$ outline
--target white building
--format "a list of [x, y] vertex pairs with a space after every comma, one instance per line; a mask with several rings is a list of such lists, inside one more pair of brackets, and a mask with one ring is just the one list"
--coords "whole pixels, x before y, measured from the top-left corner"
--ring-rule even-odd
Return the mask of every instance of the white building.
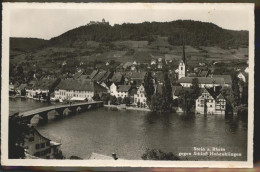
[[129, 97], [131, 89], [131, 85], [119, 85], [117, 86], [113, 83], [110, 87], [110, 95], [117, 97], [117, 98], [120, 97], [122, 98]]
[[146, 102], [147, 100], [145, 94], [145, 89], [143, 85], [143, 84], [138, 88], [137, 93], [138, 94], [134, 94], [134, 103], [137, 105], [139, 101], [140, 105], [140, 106], [145, 107], [147, 107], [147, 102]]
[[180, 63], [179, 62], [178, 73], [178, 79], [182, 78], [186, 76], [186, 66], [184, 62], [183, 61], [182, 59]]
[[217, 95], [216, 94], [215, 92], [211, 91], [210, 90], [205, 88], [202, 93], [198, 98], [196, 101], [196, 113], [201, 114], [225, 114], [226, 106], [226, 101], [224, 97], [223, 97], [221, 93]]
[[183, 77], [178, 80], [178, 82], [184, 87], [191, 87], [192, 83], [192, 80], [195, 78], [199, 79], [198, 80], [198, 83], [200, 88], [208, 87], [208, 88], [216, 86], [229, 86], [229, 84], [227, 83], [225, 83], [225, 79], [221, 77], [184, 77]]
[[92, 100], [93, 96], [96, 94], [98, 94], [100, 96], [107, 93], [107, 89], [99, 84], [89, 79], [79, 80], [69, 79], [65, 79], [67, 80], [62, 80], [56, 88], [54, 93], [55, 95], [55, 99], [69, 100], [73, 97], [86, 98], [84, 99]]

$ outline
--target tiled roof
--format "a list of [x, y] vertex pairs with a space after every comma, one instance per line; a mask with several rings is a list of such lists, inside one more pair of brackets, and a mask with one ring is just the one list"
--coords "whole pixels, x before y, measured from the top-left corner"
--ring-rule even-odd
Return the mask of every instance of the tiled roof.
[[41, 79], [43, 80], [36, 81], [34, 85], [31, 86], [31, 88], [36, 89], [50, 89], [50, 87], [54, 84], [55, 80], [56, 79]]
[[89, 91], [94, 92], [92, 91], [98, 90], [105, 91], [106, 89], [102, 86], [93, 81], [89, 80], [91, 79], [78, 80], [70, 79], [66, 79], [61, 81], [56, 88], [57, 89], [69, 90], [84, 91]]
[[111, 72], [109, 71], [107, 71], [100, 81], [104, 81], [108, 79], [109, 79], [110, 75], [111, 77]]
[[91, 80], [92, 79], [97, 75], [98, 71], [99, 70], [94, 70], [90, 75]]
[[211, 77], [216, 78], [216, 77], [219, 78], [224, 78], [225, 84], [232, 84], [232, 80], [230, 75], [214, 75]]
[[75, 79], [78, 79], [83, 73], [84, 72], [79, 72], [75, 73], [76, 74], [72, 77]]
[[117, 91], [120, 92], [128, 92], [131, 88], [131, 86], [129, 85], [119, 85]]
[[112, 82], [116, 83], [121, 82], [122, 78], [123, 77], [121, 73], [117, 72], [115, 73], [114, 74], [112, 78], [111, 77], [111, 82]]
[[104, 76], [106, 73], [106, 71], [100, 71], [100, 72], [96, 74], [94, 78], [91, 78], [96, 81], [100, 81]]
[[198, 78], [199, 84], [223, 84], [225, 83], [224, 78], [216, 77], [213, 78], [209, 77], [184, 77], [180, 78], [178, 82], [181, 83], [192, 83], [193, 78]]

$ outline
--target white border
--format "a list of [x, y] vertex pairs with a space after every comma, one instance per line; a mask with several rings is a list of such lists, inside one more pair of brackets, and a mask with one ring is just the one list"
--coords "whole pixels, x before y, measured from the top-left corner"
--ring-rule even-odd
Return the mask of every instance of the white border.
[[[75, 3], [3, 3], [2, 35], [2, 68], [1, 111], [1, 137], [2, 135], [1, 144], [1, 148], [2, 152], [1, 157], [1, 164], [5, 166], [58, 166], [97, 167], [200, 167], [249, 168], [253, 168], [253, 126], [254, 104], [254, 4], [244, 3], [243, 4], [237, 3], [210, 3], [212, 4], [204, 3], [130, 3]], [[24, 8], [45, 9], [47, 8], [52, 9], [111, 9], [111, 5], [115, 9], [186, 9], [184, 10], [205, 9], [210, 10], [218, 8], [231, 10], [248, 9], [249, 13], [249, 58], [249, 108], [248, 131], [248, 142], [247, 161], [155, 161], [133, 160], [116, 160], [118, 161], [110, 160], [53, 160], [19, 159], [16, 160], [8, 159], [8, 126], [9, 102], [8, 94], [9, 84], [9, 13], [10, 9]]]

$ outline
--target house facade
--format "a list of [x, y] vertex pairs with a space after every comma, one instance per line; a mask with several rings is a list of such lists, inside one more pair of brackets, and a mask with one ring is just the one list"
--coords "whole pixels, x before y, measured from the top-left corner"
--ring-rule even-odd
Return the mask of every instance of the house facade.
[[27, 154], [37, 157], [45, 159], [56, 159], [57, 157], [60, 153], [60, 148], [61, 144], [59, 143], [57, 143], [43, 136], [33, 127], [32, 128], [32, 132], [28, 135], [25, 137], [24, 144], [23, 146], [26, 151]]
[[140, 106], [143, 107], [147, 107], [147, 102], [146, 102], [147, 100], [145, 94], [145, 89], [143, 85], [143, 84], [138, 88], [137, 92], [138, 93], [134, 95], [134, 104], [136, 104], [136, 105], [140, 103]]
[[178, 82], [182, 85], [180, 86], [187, 87], [191, 87], [192, 83], [192, 80], [195, 78], [199, 79], [198, 80], [199, 87], [202, 88], [206, 87], [210, 88], [216, 86], [226, 86], [230, 85], [226, 83], [225, 82], [224, 78], [220, 77], [183, 77], [178, 80]]
[[225, 114], [226, 106], [226, 101], [224, 97], [223, 97], [221, 93], [218, 96], [214, 95], [214, 92], [210, 92], [206, 87], [205, 89], [203, 89], [201, 96], [198, 97], [198, 99], [196, 99], [196, 113], [199, 114]]
[[96, 94], [98, 94], [100, 96], [107, 93], [107, 89], [99, 84], [89, 79], [79, 80], [69, 79], [65, 79], [67, 80], [62, 80], [56, 88], [54, 94], [55, 99], [69, 100], [74, 97], [84, 98], [85, 99], [92, 100], [93, 96]]

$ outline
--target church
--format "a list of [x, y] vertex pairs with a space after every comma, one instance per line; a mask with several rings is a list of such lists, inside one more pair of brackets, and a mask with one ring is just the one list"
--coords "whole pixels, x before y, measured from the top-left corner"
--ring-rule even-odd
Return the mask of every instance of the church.
[[231, 76], [229, 75], [213, 75], [213, 74], [206, 77], [196, 76], [191, 77], [187, 76], [187, 61], [185, 53], [185, 45], [183, 44], [182, 54], [182, 58], [179, 64], [178, 69], [178, 82], [181, 86], [186, 87], [190, 87], [192, 84], [192, 80], [195, 78], [197, 78], [199, 83], [199, 87], [202, 88], [206, 88], [204, 87], [210, 88], [218, 86], [225, 87], [230, 87], [232, 84]]

